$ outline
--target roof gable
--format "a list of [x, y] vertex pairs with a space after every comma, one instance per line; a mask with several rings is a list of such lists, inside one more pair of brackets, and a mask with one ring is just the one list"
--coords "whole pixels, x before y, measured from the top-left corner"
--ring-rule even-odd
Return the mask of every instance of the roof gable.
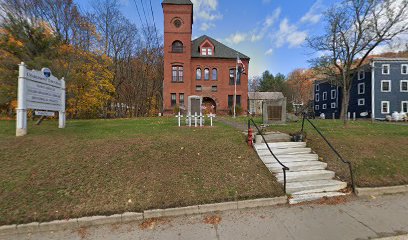
[[[232, 59], [236, 59], [238, 53], [239, 58], [242, 59], [250, 59], [249, 57], [219, 42], [212, 38], [205, 35], [202, 36], [192, 41], [192, 57], [195, 58], [219, 58]], [[206, 41], [207, 41], [211, 42], [214, 47], [214, 54], [209, 56], [201, 56], [200, 51], [200, 46]]]

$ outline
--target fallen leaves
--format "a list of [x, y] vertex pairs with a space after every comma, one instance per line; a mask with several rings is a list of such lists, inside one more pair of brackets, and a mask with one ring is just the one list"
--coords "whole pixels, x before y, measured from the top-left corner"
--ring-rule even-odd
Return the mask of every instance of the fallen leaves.
[[204, 219], [204, 223], [207, 224], [217, 225], [221, 222], [222, 218], [220, 216], [216, 215], [211, 215], [213, 216], [206, 216]]

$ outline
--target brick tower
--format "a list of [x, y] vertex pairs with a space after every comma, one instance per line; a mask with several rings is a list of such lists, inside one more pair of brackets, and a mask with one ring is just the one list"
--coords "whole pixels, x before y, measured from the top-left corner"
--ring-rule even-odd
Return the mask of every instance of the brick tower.
[[171, 101], [176, 102], [183, 106], [187, 104], [187, 96], [189, 96], [192, 83], [190, 77], [192, 75], [191, 70], [191, 43], [192, 35], [193, 13], [193, 3], [189, 0], [164, 0], [162, 4], [164, 19], [164, 89], [166, 89], [163, 94], [164, 112], [170, 112], [173, 110], [174, 106]]

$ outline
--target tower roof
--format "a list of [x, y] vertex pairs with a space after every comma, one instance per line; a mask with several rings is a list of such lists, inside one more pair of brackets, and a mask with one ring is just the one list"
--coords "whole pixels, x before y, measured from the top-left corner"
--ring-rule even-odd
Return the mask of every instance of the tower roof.
[[179, 5], [193, 5], [193, 3], [189, 0], [163, 0], [162, 4], [166, 4]]

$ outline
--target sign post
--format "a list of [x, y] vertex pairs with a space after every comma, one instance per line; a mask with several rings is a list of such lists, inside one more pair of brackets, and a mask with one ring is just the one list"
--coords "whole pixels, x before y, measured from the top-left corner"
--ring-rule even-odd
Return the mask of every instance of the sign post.
[[59, 128], [65, 128], [65, 83], [64, 79], [59, 80], [54, 76], [52, 75], [50, 69], [44, 68], [40, 71], [32, 70], [28, 70], [25, 64], [22, 62], [19, 66], [18, 91], [18, 100], [16, 128], [16, 136], [23, 136], [27, 134], [27, 109], [42, 110], [38, 113], [46, 114], [43, 112], [50, 111], [52, 112], [59, 111]]

